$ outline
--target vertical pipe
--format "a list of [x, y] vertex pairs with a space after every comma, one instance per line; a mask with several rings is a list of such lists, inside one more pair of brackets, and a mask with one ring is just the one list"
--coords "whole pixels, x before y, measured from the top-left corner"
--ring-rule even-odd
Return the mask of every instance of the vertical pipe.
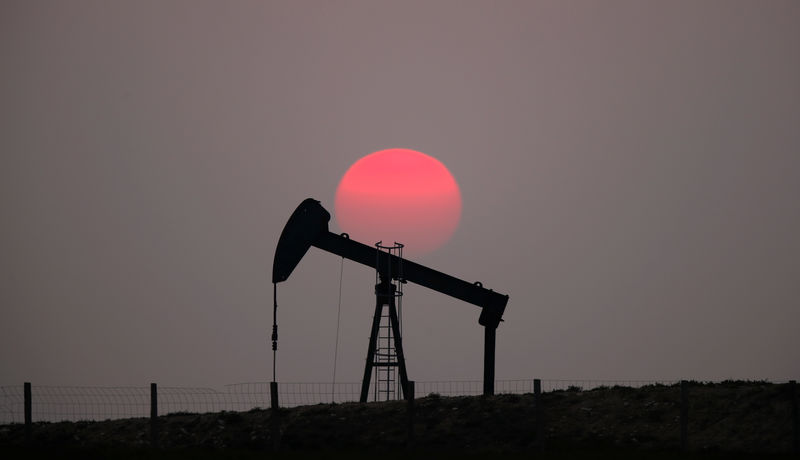
[[688, 382], [685, 380], [681, 380], [680, 385], [681, 404], [680, 405], [680, 433], [681, 451], [688, 451]]
[[150, 420], [151, 442], [151, 447], [155, 448], [158, 447], [158, 412], [157, 389], [157, 383], [150, 383], [150, 390], [151, 401]]
[[535, 444], [538, 449], [543, 449], [544, 445], [544, 434], [543, 430], [544, 426], [543, 419], [543, 411], [541, 395], [541, 379], [534, 379], [534, 404], [536, 429], [535, 438]]
[[408, 447], [412, 446], [414, 439], [414, 428], [415, 406], [415, 381], [408, 381], [406, 385], [406, 393], [408, 417], [408, 424], [407, 445]]
[[483, 394], [486, 396], [494, 394], [495, 362], [496, 327], [485, 326], [484, 369]]
[[273, 450], [277, 452], [280, 448], [280, 441], [281, 437], [280, 428], [280, 422], [278, 392], [278, 386], [277, 382], [273, 381], [270, 384], [271, 412], [270, 410], [271, 426], [271, 432], [273, 443]]
[[24, 382], [24, 412], [25, 434], [26, 441], [30, 441], [31, 436], [32, 422], [32, 401], [31, 382]]
[[791, 380], [789, 383], [789, 393], [791, 400], [791, 406], [793, 429], [793, 453], [800, 453], [800, 418], [797, 399], [797, 391], [796, 389], [797, 385], [795, 380]]

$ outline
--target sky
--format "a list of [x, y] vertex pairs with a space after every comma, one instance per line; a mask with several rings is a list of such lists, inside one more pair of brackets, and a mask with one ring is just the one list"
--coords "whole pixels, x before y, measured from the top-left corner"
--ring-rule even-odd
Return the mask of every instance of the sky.
[[[460, 185], [463, 203], [460, 225], [447, 245], [414, 261], [511, 296], [496, 339], [498, 379], [798, 379], [800, 372], [800, 2], [794, 1], [264, 1], [1, 1], [0, 8], [0, 385], [140, 385], [211, 386], [271, 379], [272, 261], [280, 232], [296, 205], [311, 196], [332, 212], [336, 186], [349, 166], [372, 151], [400, 147], [426, 152], [446, 165]], [[276, 375], [281, 382], [328, 382], [332, 380], [340, 280], [342, 289], [336, 381], [361, 381], [374, 304], [375, 271], [312, 248], [278, 292], [280, 340]], [[483, 332], [476, 307], [409, 283], [403, 301], [404, 344], [409, 378], [419, 381], [482, 378]], [[330, 231], [342, 231], [333, 215]]]

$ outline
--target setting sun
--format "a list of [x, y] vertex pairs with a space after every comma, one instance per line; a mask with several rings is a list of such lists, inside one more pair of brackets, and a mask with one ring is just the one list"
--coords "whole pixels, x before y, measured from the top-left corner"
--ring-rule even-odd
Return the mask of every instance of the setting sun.
[[380, 241], [387, 243], [399, 242], [406, 245], [406, 254], [417, 255], [431, 252], [446, 243], [457, 227], [460, 218], [462, 205], [459, 187], [452, 175], [440, 161], [426, 154], [408, 149], [387, 149], [370, 154], [355, 162], [343, 176], [337, 188], [335, 200], [335, 217], [342, 231], [349, 233], [354, 239], [370, 244]]

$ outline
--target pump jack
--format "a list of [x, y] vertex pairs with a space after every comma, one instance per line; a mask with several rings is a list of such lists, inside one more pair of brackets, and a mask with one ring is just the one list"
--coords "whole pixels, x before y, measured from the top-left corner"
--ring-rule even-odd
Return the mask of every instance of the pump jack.
[[[280, 236], [274, 259], [272, 281], [276, 284], [287, 279], [308, 250], [312, 246], [373, 268], [380, 274], [381, 281], [376, 288], [376, 294], [381, 295], [381, 286], [386, 285], [402, 273], [402, 282], [411, 282], [481, 307], [478, 323], [484, 327], [484, 370], [483, 395], [492, 395], [494, 391], [495, 355], [496, 329], [501, 321], [509, 296], [484, 288], [480, 282], [470, 283], [424, 266], [392, 255], [385, 257], [376, 257], [377, 249], [350, 239], [346, 234], [338, 235], [327, 230], [331, 214], [322, 207], [319, 201], [309, 198], [302, 202], [290, 217]], [[401, 387], [406, 398], [410, 397], [407, 391], [408, 381], [403, 363], [401, 370]], [[361, 401], [366, 402], [366, 391], [362, 386]], [[369, 375], [365, 375], [364, 383], [368, 387]], [[400, 345], [398, 354], [403, 353]]]

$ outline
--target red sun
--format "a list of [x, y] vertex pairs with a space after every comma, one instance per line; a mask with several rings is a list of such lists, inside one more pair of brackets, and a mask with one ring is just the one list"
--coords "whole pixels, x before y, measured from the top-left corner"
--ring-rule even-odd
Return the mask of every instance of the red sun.
[[459, 222], [462, 206], [459, 187], [452, 175], [440, 161], [423, 153], [408, 149], [387, 149], [370, 154], [355, 162], [345, 173], [338, 186], [335, 199], [335, 217], [341, 229], [356, 240], [370, 245], [382, 240], [384, 244], [403, 243], [405, 254], [416, 255], [427, 253], [443, 245], [452, 236]]

